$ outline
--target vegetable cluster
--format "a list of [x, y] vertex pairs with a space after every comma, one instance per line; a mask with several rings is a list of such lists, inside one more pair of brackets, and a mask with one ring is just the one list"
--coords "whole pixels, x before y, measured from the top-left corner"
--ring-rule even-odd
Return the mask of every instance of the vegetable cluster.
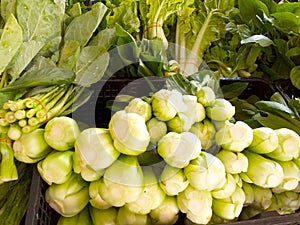
[[[206, 99], [207, 104], [202, 104], [204, 98], [197, 98], [196, 95], [183, 94], [177, 90], [165, 88], [144, 97], [131, 99], [125, 107], [112, 114], [108, 128], [88, 127], [79, 132], [75, 120], [69, 117], [58, 117], [46, 123], [44, 139], [53, 150], [37, 163], [40, 176], [50, 185], [46, 191], [46, 199], [50, 206], [61, 215], [58, 224], [66, 224], [72, 221], [86, 221], [90, 224], [103, 224], [109, 220], [113, 224], [176, 224], [180, 214], [184, 214], [187, 221], [197, 224], [212, 224], [251, 218], [260, 213], [268, 211], [276, 211], [280, 214], [294, 213], [300, 206], [299, 190], [300, 172], [300, 136], [292, 130], [287, 128], [274, 129], [262, 126], [254, 129], [242, 121], [234, 120], [235, 108], [229, 101], [217, 97]], [[51, 135], [67, 133], [69, 138], [57, 139], [53, 144]], [[64, 149], [55, 146], [70, 146]]]
[[[193, 76], [208, 65], [212, 70], [207, 76], [212, 75], [219, 77], [252, 76], [267, 78], [273, 80], [289, 78], [295, 87], [299, 89], [299, 3], [286, 1], [279, 3], [263, 0], [239, 1], [227, 0], [209, 1], [159, 0], [94, 1], [88, 8], [78, 1], [49, 1], [1, 0], [0, 75], [0, 183], [9, 186], [8, 182], [20, 179], [16, 162], [36, 164], [40, 175], [49, 186], [46, 193], [46, 199], [50, 206], [61, 215], [58, 224], [174, 224], [178, 219], [180, 213], [185, 214], [188, 222], [199, 224], [211, 224], [250, 218], [262, 212], [275, 210], [280, 214], [294, 213], [299, 207], [299, 99], [295, 98], [284, 107], [273, 102], [260, 101], [251, 107], [253, 117], [246, 121], [237, 120], [235, 103], [219, 97], [205, 79], [183, 84], [177, 75], [181, 74]], [[93, 127], [81, 130], [77, 121], [68, 116], [91, 97], [92, 91], [88, 88], [107, 75], [122, 76], [129, 73], [131, 77], [162, 76], [169, 77], [167, 88], [155, 91], [152, 95], [132, 99], [125, 108], [116, 112], [110, 119], [108, 127]], [[3, 210], [10, 211], [12, 199]], [[253, 121], [258, 122], [253, 128]]]

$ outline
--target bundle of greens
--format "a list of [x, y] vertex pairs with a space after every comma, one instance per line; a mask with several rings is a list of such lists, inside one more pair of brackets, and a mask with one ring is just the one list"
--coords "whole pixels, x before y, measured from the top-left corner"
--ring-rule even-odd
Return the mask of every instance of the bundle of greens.
[[[66, 8], [65, 1], [45, 1], [30, 5], [25, 1], [10, 3], [1, 1], [2, 17], [4, 24], [1, 40], [2, 55], [5, 56], [1, 62], [1, 87], [0, 91], [1, 99], [1, 133], [7, 134], [7, 138], [15, 141], [21, 138], [23, 134], [29, 133], [46, 124], [48, 120], [60, 115], [68, 115], [88, 100], [92, 92], [89, 88], [92, 84], [101, 79], [107, 67], [109, 60], [109, 54], [103, 50], [103, 46], [96, 43], [89, 45], [89, 41], [107, 13], [107, 7], [101, 3], [96, 3], [87, 11], [82, 11], [79, 3], [75, 4], [70, 8]], [[77, 27], [85, 27], [84, 33]]]
[[[53, 147], [52, 152], [38, 162], [38, 169], [41, 176], [49, 185], [46, 191], [46, 199], [49, 204], [60, 216], [59, 223], [88, 220], [94, 223], [109, 219], [114, 224], [176, 224], [182, 214], [190, 224], [216, 224], [251, 218], [263, 212], [274, 211], [282, 215], [294, 213], [300, 208], [299, 193], [300, 171], [299, 167], [300, 137], [294, 130], [283, 127], [274, 129], [263, 125], [253, 129], [246, 123], [235, 119], [235, 108], [229, 101], [214, 95], [210, 80], [201, 79], [198, 75], [198, 80], [178, 74], [169, 78], [166, 87], [147, 96], [131, 98], [125, 107], [114, 112], [110, 119], [108, 127], [93, 127], [77, 132], [76, 120], [67, 122], [67, 117], [58, 117], [49, 121], [46, 126], [45, 142]], [[64, 130], [71, 138], [62, 138], [53, 143], [56, 133], [48, 130], [48, 125], [54, 130]], [[69, 146], [63, 149], [57, 146]]]

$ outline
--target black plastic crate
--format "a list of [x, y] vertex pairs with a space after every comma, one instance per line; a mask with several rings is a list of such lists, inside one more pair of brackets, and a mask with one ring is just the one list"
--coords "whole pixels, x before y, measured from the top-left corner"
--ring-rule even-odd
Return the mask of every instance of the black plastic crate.
[[48, 184], [47, 183], [43, 181], [38, 172], [37, 168], [36, 167], [33, 171], [32, 181], [30, 189], [30, 198], [28, 204], [28, 208], [25, 219], [25, 224], [23, 225], [56, 225], [58, 221], [59, 217], [59, 214], [51, 208], [49, 204], [46, 202], [45, 195], [46, 190], [48, 186]]
[[295, 87], [291, 82], [289, 79], [287, 80], [279, 80], [275, 82], [275, 86], [276, 88], [281, 94], [287, 102], [291, 99], [295, 98], [295, 97], [299, 98], [300, 96], [300, 90]]
[[[122, 79], [112, 78], [108, 80], [103, 80], [96, 84], [93, 88], [95, 91], [90, 100], [75, 113], [71, 115], [76, 119], [88, 126], [107, 127], [109, 119], [113, 112], [109, 109], [106, 106], [107, 101], [114, 100], [117, 95], [122, 94], [131, 95], [137, 97], [141, 97], [153, 92], [155, 89], [158, 90], [164, 87], [166, 79], [154, 77], [155, 78], [147, 78], [150, 80], [140, 79], [132, 79], [126, 78]], [[52, 209], [47, 203], [45, 199], [45, 191], [48, 186], [40, 177], [37, 170], [34, 170], [33, 178], [30, 193], [30, 198], [29, 205], [26, 217], [25, 225], [56, 225], [60, 215]], [[226, 78], [220, 80], [220, 86], [223, 87], [226, 85], [242, 82], [247, 84], [247, 88], [239, 95], [239, 98], [246, 99], [252, 95], [255, 95], [264, 100], [268, 100], [276, 90], [275, 86], [267, 81], [260, 79], [236, 78]], [[266, 212], [249, 220], [225, 223], [229, 225], [300, 225], [300, 212], [287, 215], [280, 216], [275, 212]], [[184, 216], [180, 216], [176, 225], [184, 225]], [[151, 86], [154, 82], [155, 86]]]

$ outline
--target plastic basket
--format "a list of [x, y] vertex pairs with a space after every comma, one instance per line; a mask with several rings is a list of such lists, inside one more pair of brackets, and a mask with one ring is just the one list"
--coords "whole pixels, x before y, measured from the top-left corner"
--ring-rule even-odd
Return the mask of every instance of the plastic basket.
[[[154, 92], [150, 84], [144, 79], [110, 79], [108, 80], [99, 82], [98, 84], [94, 86], [95, 91], [91, 101], [89, 101], [79, 109], [80, 112], [76, 115], [80, 121], [90, 126], [107, 127], [109, 119], [112, 113], [106, 106], [107, 101], [112, 100], [119, 94], [126, 94], [138, 97], [145, 96], [145, 93], [149, 93]], [[34, 170], [32, 183], [30, 193], [30, 197], [28, 209], [26, 216], [25, 225], [56, 225], [60, 215], [52, 209], [47, 203], [45, 199], [45, 191], [48, 186], [41, 178], [36, 170]], [[268, 100], [276, 90], [275, 86], [264, 80], [256, 79], [233, 78], [235, 79], [221, 79], [220, 83], [220, 87], [237, 82], [247, 82], [247, 89], [243, 91], [239, 97], [245, 99], [252, 95], [256, 95], [261, 99]], [[300, 225], [300, 212], [288, 215], [280, 216], [274, 212], [269, 212], [267, 213], [263, 213], [256, 217], [246, 221], [241, 221], [226, 223], [228, 225], [293, 225]], [[165, 81], [164, 79], [154, 78], [150, 81], [154, 82], [157, 89], [164, 87]], [[184, 225], [184, 216], [180, 216], [176, 225]], [[89, 118], [90, 120], [83, 121], [85, 120], [82, 118]]]
[[28, 204], [28, 208], [25, 219], [25, 224], [23, 225], [56, 225], [59, 217], [58, 213], [53, 210], [46, 201], [45, 198], [45, 192], [48, 186], [46, 182], [43, 181], [39, 174], [37, 170], [37, 168], [36, 167], [33, 171], [32, 181], [30, 189], [30, 198]]
[[275, 86], [278, 91], [279, 91], [286, 101], [288, 101], [293, 98], [296, 97], [300, 98], [300, 90], [298, 89], [294, 86], [293, 85], [290, 80], [279, 80], [275, 82]]

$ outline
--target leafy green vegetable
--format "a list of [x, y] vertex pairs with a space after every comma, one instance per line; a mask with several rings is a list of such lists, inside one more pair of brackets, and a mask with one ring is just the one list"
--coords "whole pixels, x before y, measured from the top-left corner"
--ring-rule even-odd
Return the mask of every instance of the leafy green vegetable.
[[[12, 59], [15, 55], [19, 49], [23, 41], [22, 30], [16, 18], [11, 14], [6, 23], [0, 40], [0, 53], [1, 57], [0, 64], [0, 74], [4, 73], [3, 72], [7, 67]], [[2, 75], [1, 80], [1, 84], [0, 88], [4, 86], [4, 83], [6, 79]]]
[[82, 49], [82, 50], [77, 61], [75, 66], [75, 70], [76, 76], [75, 83], [82, 86], [87, 87], [101, 79], [108, 65], [109, 61], [109, 53], [105, 52], [103, 52], [101, 48], [97, 46], [87, 46]]
[[[94, 4], [91, 8], [91, 10], [79, 16], [74, 18], [65, 30], [64, 41], [69, 40], [77, 40], [80, 44], [81, 47], [84, 47], [88, 42], [99, 25], [103, 19], [107, 11], [107, 8], [103, 3], [99, 2]], [[78, 29], [79, 26], [82, 29]]]
[[222, 32], [228, 19], [225, 15], [231, 10], [234, 5], [234, 1], [230, 0], [226, 1], [206, 1], [198, 3], [197, 7], [193, 8], [188, 5], [189, 4], [185, 5], [186, 9], [181, 13], [188, 13], [188, 15], [184, 14], [182, 17], [179, 13], [178, 20], [176, 26], [176, 44], [178, 45], [178, 49], [176, 49], [176, 53], [175, 60], [178, 61], [182, 68], [181, 68], [184, 73], [188, 75], [192, 74], [196, 72], [203, 61], [203, 57], [205, 52], [211, 43], [219, 39]]
[[64, 6], [63, 1], [53, 1], [49, 0], [41, 1], [36, 1], [32, 0], [28, 1], [21, 0], [16, 2], [16, 11], [18, 20], [22, 28], [24, 33], [23, 35], [24, 41], [29, 41], [33, 40], [45, 42], [48, 41], [57, 36], [60, 35], [61, 29], [61, 21], [64, 14], [64, 10], [61, 10], [61, 7]]
[[[300, 90], [300, 65], [295, 67], [291, 70], [290, 79], [291, 81], [294, 86]], [[300, 54], [299, 52], [298, 56]]]
[[26, 73], [21, 77], [10, 85], [6, 87], [1, 89], [1, 91], [10, 91], [29, 88], [39, 86], [46, 86], [64, 84], [68, 84], [72, 82], [74, 80], [75, 76], [73, 72], [73, 71], [57, 67], [47, 67], [39, 70], [28, 71], [27, 73]]
[[134, 35], [138, 34], [140, 31], [140, 26], [141, 26], [139, 17], [138, 12], [138, 6], [139, 2], [134, 0], [127, 0], [123, 1], [107, 1], [106, 5], [110, 8], [111, 12], [106, 18], [107, 22], [107, 28], [111, 28], [115, 27], [115, 24], [119, 24], [121, 26], [128, 32]]
[[0, 9], [1, 7], [1, 16], [4, 20], [6, 22], [12, 13], [15, 17], [16, 0], [2, 0], [0, 4], [1, 5]]

